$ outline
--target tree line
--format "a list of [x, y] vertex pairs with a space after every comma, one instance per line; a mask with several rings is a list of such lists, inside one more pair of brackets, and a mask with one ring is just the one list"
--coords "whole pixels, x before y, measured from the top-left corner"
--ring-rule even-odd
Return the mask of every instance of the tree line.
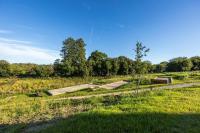
[[[109, 56], [105, 53], [97, 50], [91, 53], [91, 55], [86, 59], [86, 51], [85, 47], [86, 45], [83, 39], [75, 39], [70, 37], [63, 41], [63, 45], [60, 52], [61, 58], [56, 60], [52, 65], [42, 65], [27, 63], [29, 64], [21, 63], [15, 63], [11, 64], [4, 60], [0, 60], [0, 77], [16, 76], [19, 77], [46, 77], [59, 76], [63, 77], [78, 76], [100, 76], [123, 75], [127, 75], [132, 74], [138, 71], [139, 66], [138, 65], [138, 61], [140, 61], [143, 69], [141, 70], [145, 73], [153, 73], [172, 72], [193, 71], [200, 70], [200, 56], [191, 57], [191, 58], [184, 57], [180, 57], [172, 59], [167, 62], [162, 62], [158, 64], [153, 64], [149, 61], [141, 61], [136, 59], [134, 60], [124, 56], [120, 56], [115, 58], [107, 57]], [[138, 42], [136, 45], [141, 43]]]

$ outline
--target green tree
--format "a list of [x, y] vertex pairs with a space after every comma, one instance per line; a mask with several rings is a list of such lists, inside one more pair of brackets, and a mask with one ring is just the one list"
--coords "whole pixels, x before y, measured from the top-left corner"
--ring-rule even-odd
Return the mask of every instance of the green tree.
[[103, 68], [103, 61], [107, 59], [108, 56], [104, 53], [96, 50], [97, 51], [92, 52], [88, 59], [88, 63], [90, 67], [90, 71], [91, 75], [99, 76], [103, 76], [104, 75]]
[[110, 76], [111, 75], [112, 67], [112, 59], [110, 58], [108, 58], [102, 61], [102, 65], [103, 75], [106, 76]]
[[145, 69], [144, 67], [145, 71], [145, 72], [150, 73], [154, 72], [153, 71], [153, 66], [151, 62], [149, 61], [143, 61], [144, 65]]
[[34, 72], [31, 74], [35, 74], [31, 76], [38, 77], [49, 77], [53, 75], [54, 71], [53, 66], [51, 65], [38, 65], [34, 67], [33, 70]]
[[190, 71], [193, 65], [190, 59], [186, 58], [188, 59], [184, 59], [181, 64], [182, 67], [181, 68], [182, 70], [180, 71]]
[[145, 63], [142, 62], [143, 57], [147, 56], [147, 53], [151, 50], [148, 48], [145, 47], [147, 46], [143, 46], [141, 42], [137, 42], [136, 44], [136, 48], [134, 49], [135, 55], [135, 67], [134, 78], [136, 75], [136, 82], [137, 80], [136, 85], [136, 89], [138, 89], [140, 85], [141, 80], [143, 76], [143, 74], [147, 73], [148, 72], [145, 66]]
[[154, 72], [159, 73], [165, 72], [167, 67], [168, 62], [161, 62], [161, 63], [156, 65], [154, 71]]
[[58, 59], [54, 64], [54, 68], [57, 69], [56, 72], [61, 75], [64, 76], [86, 76], [88, 75], [88, 71], [86, 61], [85, 52], [86, 52], [85, 48], [86, 44], [84, 43], [83, 39], [78, 39], [76, 40], [72, 38], [69, 38], [64, 41], [63, 42], [63, 46], [61, 50], [61, 54], [60, 54], [62, 59], [58, 63]]
[[3, 60], [0, 60], [0, 76], [2, 77], [6, 77], [10, 75], [10, 65], [7, 61]]
[[12, 76], [25, 77], [29, 77], [33, 76], [32, 73], [33, 75], [34, 71], [33, 73], [34, 69], [37, 65], [38, 64], [26, 63], [15, 63], [10, 65], [11, 69], [11, 74]]
[[190, 71], [192, 67], [192, 63], [191, 60], [186, 57], [176, 57], [178, 58], [171, 59], [167, 65], [167, 71], [174, 72], [189, 71]]
[[192, 70], [197, 71], [195, 70], [200, 70], [200, 56], [193, 56], [195, 57], [191, 57], [190, 59], [193, 65]]
[[121, 57], [118, 57], [119, 68], [118, 73], [120, 75], [128, 75], [129, 73], [129, 65], [128, 61], [129, 59], [128, 58], [124, 56], [119, 56]]
[[112, 67], [111, 71], [112, 75], [117, 75], [117, 74], [119, 70], [119, 63], [118, 58], [113, 58], [111, 62], [112, 66]]
[[86, 47], [86, 45], [83, 39], [79, 39], [75, 41], [77, 42], [75, 43], [77, 47], [77, 52], [75, 53], [76, 57], [73, 59], [76, 59], [72, 61], [74, 61], [75, 71], [75, 75], [82, 76], [88, 76], [88, 71], [86, 61], [86, 56], [85, 58], [86, 52], [85, 45]]
[[60, 59], [56, 59], [54, 62], [53, 66], [54, 72], [54, 76], [57, 76], [62, 75], [62, 71], [60, 70], [62, 70], [60, 62]]

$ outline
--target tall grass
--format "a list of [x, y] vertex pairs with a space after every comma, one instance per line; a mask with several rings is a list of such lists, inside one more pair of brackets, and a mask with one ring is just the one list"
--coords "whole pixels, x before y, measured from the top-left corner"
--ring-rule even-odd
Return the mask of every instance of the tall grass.
[[[144, 132], [142, 131], [151, 132], [163, 132], [164, 129], [169, 132], [174, 132], [176, 127], [177, 132], [188, 131], [200, 131], [200, 115], [199, 117], [200, 109], [200, 88], [183, 88], [185, 89], [168, 90], [164, 90], [141, 93], [136, 97], [132, 94], [128, 95], [93, 98], [82, 100], [74, 100], [52, 101], [45, 101], [49, 97], [37, 98], [33, 98], [22, 95], [12, 97], [2, 98], [0, 100], [0, 124], [10, 124], [1, 131], [9, 131], [13, 127], [20, 132], [29, 127], [27, 123], [43, 122], [58, 119], [56, 124], [54, 124], [46, 129], [42, 130], [42, 132], [92, 132], [96, 128], [95, 132], [119, 132], [117, 131], [126, 132]], [[182, 127], [179, 123], [184, 124]], [[185, 129], [186, 126], [189, 129]]]
[[[40, 79], [28, 78], [24, 79], [14, 78], [4, 78], [0, 79], [0, 93], [2, 94], [0, 97], [0, 126], [0, 132], [11, 132], [11, 128], [15, 132], [20, 132], [25, 128], [27, 128], [27, 124], [41, 122], [63, 118], [64, 120], [44, 131], [45, 132], [55, 131], [64, 132], [80, 132], [80, 128], [85, 129], [86, 132], [95, 127], [97, 132], [115, 132], [119, 131], [126, 132], [131, 131], [142, 132], [145, 127], [148, 129], [143, 131], [153, 131], [161, 132], [163, 128], [170, 132], [172, 131], [165, 125], [172, 126], [171, 123], [175, 123], [175, 127], [179, 127], [176, 123], [182, 122], [182, 123], [186, 122], [190, 125], [187, 131], [194, 131], [191, 129], [198, 129], [196, 127], [200, 127], [200, 124], [194, 121], [200, 121], [198, 114], [195, 119], [194, 116], [183, 116], [185, 114], [196, 114], [200, 113], [200, 88], [176, 89], [172, 91], [166, 90], [149, 92], [140, 94], [136, 98], [133, 94], [115, 97], [113, 96], [97, 98], [93, 98], [82, 100], [68, 100], [54, 101], [53, 99], [55, 98], [80, 95], [97, 94], [117, 91], [132, 90], [135, 86], [134, 82], [118, 88], [114, 90], [85, 90], [53, 97], [48, 96], [38, 97], [32, 97], [28, 94], [37, 91], [42, 92], [48, 89], [60, 88], [73, 85], [85, 83], [90, 83], [103, 84], [121, 80], [130, 80], [132, 76], [116, 76], [112, 77], [90, 77], [86, 79], [80, 78], [56, 78]], [[185, 79], [176, 79], [174, 83], [195, 82], [200, 82], [200, 74], [196, 72], [194, 73], [187, 73], [189, 76]], [[165, 73], [161, 74], [150, 74], [145, 76], [147, 79], [159, 76], [174, 75], [181, 75], [185, 73]], [[162, 128], [157, 128], [160, 123], [163, 123]], [[155, 85], [144, 85], [141, 87], [149, 87]], [[170, 119], [166, 119], [165, 117], [174, 119], [170, 124]], [[183, 131], [184, 126], [176, 131]], [[180, 114], [184, 117], [180, 117], [175, 114]], [[70, 125], [72, 121], [75, 125]], [[95, 124], [100, 126], [96, 128]], [[158, 116], [154, 114], [158, 112]], [[160, 119], [164, 119], [164, 121], [160, 121]], [[149, 123], [149, 127], [145, 125]], [[69, 125], [68, 128], [65, 124]], [[182, 121], [183, 118], [186, 121]], [[111, 127], [108, 127], [109, 123]], [[196, 126], [192, 126], [196, 124]]]
[[47, 78], [45, 79], [41, 78], [37, 79], [33, 78], [8, 78], [4, 79], [0, 79], [0, 94], [9, 94], [22, 93], [26, 93], [38, 91], [42, 91], [50, 89], [54, 89], [63, 87], [67, 86], [71, 86], [76, 84], [80, 84], [87, 83], [88, 81], [88, 79], [78, 78]]
[[46, 78], [0, 78], [0, 94], [22, 94], [34, 92], [40, 92], [51, 89], [63, 88], [64, 87], [87, 83], [100, 84], [108, 83], [117, 81], [119, 80], [130, 79], [130, 76], [114, 76], [112, 77], [93, 77], [83, 78], [79, 77], [69, 78]]
[[[65, 87], [70, 86], [87, 83], [100, 84], [104, 84], [113, 82], [121, 80], [130, 80], [133, 78], [130, 76], [113, 76], [109, 77], [94, 77], [82, 78], [78, 77], [70, 78], [61, 78], [57, 77], [51, 78], [0, 78], [0, 95], [5, 95], [12, 94], [10, 95], [17, 94], [24, 94], [38, 92], [45, 92], [46, 90], [53, 89], [61, 88]], [[161, 76], [169, 76], [174, 78], [174, 83], [195, 82], [200, 82], [200, 73], [198, 72], [183, 72], [179, 73], [171, 73], [153, 74], [149, 74], [144, 76], [145, 79], [143, 85], [148, 87], [150, 82], [150, 79]], [[123, 88], [134, 88], [134, 85], [126, 85], [128, 86]]]

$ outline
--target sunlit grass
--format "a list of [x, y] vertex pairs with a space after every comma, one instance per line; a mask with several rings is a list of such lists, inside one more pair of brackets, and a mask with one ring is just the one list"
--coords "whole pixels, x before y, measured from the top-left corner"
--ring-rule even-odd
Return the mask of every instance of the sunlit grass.
[[121, 80], [126, 80], [130, 79], [130, 76], [114, 76], [110, 77], [94, 77], [82, 78], [78, 77], [70, 78], [61, 78], [57, 77], [51, 78], [0, 78], [0, 94], [4, 95], [5, 94], [24, 94], [34, 92], [43, 92], [47, 90], [52, 89], [62, 88], [64, 87], [76, 85], [88, 83], [94, 83], [100, 84], [109, 83]]
[[[58, 123], [43, 132], [57, 131], [62, 132], [84, 132], [80, 129], [85, 129], [85, 132], [94, 130], [97, 132], [128, 132], [132, 131], [139, 132], [161, 132], [164, 130], [170, 132], [179, 132], [183, 131], [192, 132], [199, 132], [200, 122], [200, 88], [198, 87], [169, 90], [152, 91], [143, 93], [137, 95], [133, 94], [117, 96], [100, 97], [78, 100], [63, 100], [55, 101], [52, 99], [62, 98], [72, 96], [79, 96], [95, 94], [99, 94], [113, 92], [135, 90], [135, 85], [134, 81], [113, 90], [99, 89], [87, 89], [71, 93], [69, 93], [57, 96], [48, 96], [45, 92], [45, 90], [59, 88], [78, 84], [87, 83], [103, 84], [123, 80], [131, 80], [132, 76], [114, 76], [112, 77], [95, 77], [86, 79], [78, 78], [57, 78], [39, 79], [29, 78], [25, 79], [11, 78], [4, 78], [0, 79], [0, 126], [0, 131], [7, 132], [20, 132], [25, 128], [27, 128], [27, 123], [47, 122], [56, 119], [65, 119], [58, 122]], [[196, 82], [200, 82], [200, 76], [199, 72], [195, 72], [191, 73], [185, 73], [189, 76], [183, 80], [174, 79], [173, 85], [174, 84]], [[164, 73], [160, 74], [151, 74], [144, 76], [147, 78], [153, 78], [159, 76], [164, 76], [168, 75], [173, 76], [178, 74], [182, 75], [184, 73]], [[147, 84], [139, 86], [142, 88], [155, 87], [164, 85], [153, 85]], [[31, 94], [38, 91], [41, 93], [41, 97], [32, 96]], [[176, 124], [180, 122], [183, 126]], [[169, 127], [173, 127], [173, 129], [167, 128]], [[72, 126], [71, 122], [75, 123]], [[93, 129], [94, 126], [97, 130]], [[161, 127], [159, 129], [157, 125]]]
[[[165, 115], [173, 116], [174, 122], [176, 122], [176, 115], [191, 114], [200, 114], [200, 88], [182, 88], [184, 89], [166, 90], [154, 91], [142, 93], [137, 95], [129, 94], [130, 95], [114, 96], [101, 97], [79, 100], [72, 100], [50, 101], [46, 101], [50, 97], [45, 97], [37, 98], [29, 97], [25, 95], [18, 95], [10, 97], [0, 99], [0, 124], [9, 124], [14, 125], [4, 129], [4, 131], [8, 131], [12, 127], [19, 129], [23, 128], [20, 126], [24, 125], [26, 128], [26, 123], [28, 123], [51, 120], [57, 118], [65, 118], [65, 120], [55, 125], [51, 128], [44, 132], [54, 131], [65, 132], [65, 131], [74, 132], [72, 131], [79, 132], [79, 126], [81, 127], [86, 124], [86, 131], [90, 130], [90, 126], [95, 126], [94, 123], [96, 122], [101, 125], [99, 128], [98, 132], [105, 131], [114, 132], [114, 126], [117, 124], [115, 120], [122, 124], [122, 123], [126, 121], [120, 121], [119, 117], [126, 120], [127, 125], [129, 123], [131, 130], [136, 123], [130, 124], [133, 121], [139, 122], [148, 120], [149, 119], [153, 119], [153, 116], [156, 117], [154, 123], [159, 124], [157, 119], [162, 118], [166, 121]], [[69, 123], [71, 120], [71, 115], [76, 115], [73, 119], [76, 130], [72, 130], [72, 127], [64, 125]], [[189, 124], [193, 123], [198, 125], [198, 127], [200, 123], [195, 123], [188, 115], [183, 119], [188, 119]], [[111, 130], [106, 129], [110, 127], [105, 125], [105, 121], [110, 121]], [[83, 120], [84, 119], [89, 120], [85, 123], [82, 123], [82, 116], [84, 116]], [[145, 127], [144, 123], [138, 123], [140, 127]], [[157, 129], [156, 125], [152, 125], [152, 130]], [[129, 115], [134, 118], [129, 119]], [[169, 124], [167, 120], [164, 124]], [[197, 117], [199, 121], [200, 121], [199, 115]], [[181, 122], [182, 118], [177, 120]], [[118, 129], [123, 131], [126, 129]], [[137, 130], [142, 131], [142, 128]], [[117, 119], [114, 118], [115, 114]], [[149, 118], [145, 118], [146, 115]], [[110, 119], [111, 116], [114, 119]], [[101, 118], [106, 115], [106, 117]], [[105, 126], [104, 130], [103, 124]], [[179, 131], [183, 130], [181, 128]], [[84, 114], [82, 112], [86, 112]], [[23, 123], [25, 124], [18, 124]]]
[[167, 90], [148, 92], [141, 94], [138, 96], [131, 95], [99, 98], [91, 98], [89, 103], [96, 107], [84, 113], [79, 113], [74, 116], [65, 119], [50, 127], [46, 129], [41, 131], [46, 133], [51, 131], [54, 132], [91, 132], [95, 130], [95, 132], [127, 132], [181, 132], [200, 132], [200, 88], [189, 88], [185, 89]]

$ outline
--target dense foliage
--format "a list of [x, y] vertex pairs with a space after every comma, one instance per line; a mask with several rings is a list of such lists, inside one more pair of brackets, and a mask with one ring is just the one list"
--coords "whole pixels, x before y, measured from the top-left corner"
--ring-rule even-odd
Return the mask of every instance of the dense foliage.
[[10, 72], [10, 65], [7, 61], [3, 60], [1, 60], [0, 63], [0, 75], [1, 77], [5, 77], [9, 76]]
[[85, 44], [83, 40], [82, 39], [78, 39], [76, 40], [72, 38], [68, 38], [63, 42], [63, 46], [61, 50], [61, 54], [60, 54], [62, 59], [60, 60], [56, 60], [54, 64], [55, 69], [57, 74], [60, 76], [84, 76], [88, 75], [87, 64], [86, 65], [85, 48]]
[[[85, 47], [86, 45], [83, 39], [77, 39], [69, 38], [64, 40], [60, 55], [61, 55], [61, 59], [56, 60], [53, 65], [42, 65], [27, 63], [28, 64], [21, 63], [17, 63], [11, 64], [4, 60], [0, 60], [0, 77], [16, 76], [19, 77], [44, 77], [59, 76], [63, 77], [76, 76], [100, 76], [123, 75], [127, 75], [135, 73], [138, 73], [138, 68], [143, 68], [142, 72], [158, 73], [163, 72], [172, 72], [193, 71], [200, 70], [200, 56], [191, 57], [191, 58], [184, 57], [180, 57], [172, 59], [168, 62], [162, 62], [159, 64], [153, 64], [149, 61], [143, 61], [135, 59], [135, 60], [130, 59], [124, 56], [120, 56], [115, 58], [111, 58], [105, 53], [96, 50], [96, 51], [92, 52], [90, 56], [86, 60], [86, 51]], [[140, 57], [140, 52], [137, 56]]]
[[167, 65], [167, 70], [170, 71], [177, 72], [186, 71], [190, 71], [192, 67], [192, 63], [191, 60], [185, 57], [177, 57], [179, 58], [175, 58], [169, 61], [169, 63]]

